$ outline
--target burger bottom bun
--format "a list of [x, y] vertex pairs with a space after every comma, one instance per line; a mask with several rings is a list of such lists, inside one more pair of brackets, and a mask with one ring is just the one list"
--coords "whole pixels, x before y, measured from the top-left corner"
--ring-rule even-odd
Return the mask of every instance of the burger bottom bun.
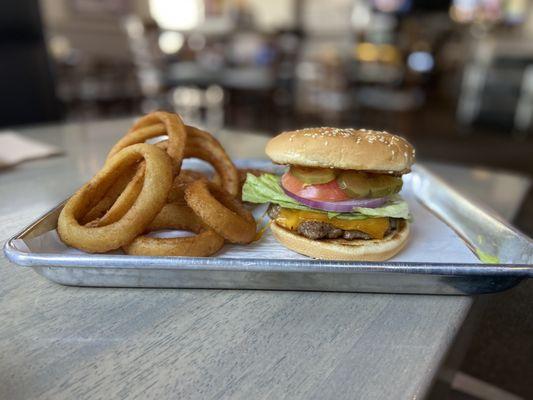
[[271, 221], [270, 226], [274, 237], [282, 244], [286, 247], [298, 253], [317, 259], [352, 261], [384, 261], [389, 259], [398, 253], [407, 243], [410, 231], [409, 223], [405, 222], [401, 224], [400, 229], [396, 230], [382, 239], [366, 240], [345, 240], [341, 239], [325, 240], [312, 240], [284, 228]]

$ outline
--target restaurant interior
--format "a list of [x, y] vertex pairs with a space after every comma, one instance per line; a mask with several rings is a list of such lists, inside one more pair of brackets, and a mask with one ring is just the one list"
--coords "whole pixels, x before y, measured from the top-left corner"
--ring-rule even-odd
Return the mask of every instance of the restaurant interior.
[[[406, 137], [417, 150], [417, 160], [504, 171], [530, 179], [533, 173], [533, 2], [524, 0], [74, 0], [20, 0], [3, 7], [0, 17], [0, 130], [21, 130], [32, 127], [131, 118], [159, 109], [176, 112], [187, 122], [215, 133], [221, 130], [246, 132], [268, 137], [283, 131], [312, 126], [359, 127], [387, 131]], [[491, 296], [468, 348], [463, 353], [459, 371], [519, 398], [533, 398], [533, 345], [532, 282], [528, 282], [513, 291]], [[533, 236], [533, 194], [531, 187], [512, 223], [525, 234]], [[446, 399], [488, 399], [458, 385]]]

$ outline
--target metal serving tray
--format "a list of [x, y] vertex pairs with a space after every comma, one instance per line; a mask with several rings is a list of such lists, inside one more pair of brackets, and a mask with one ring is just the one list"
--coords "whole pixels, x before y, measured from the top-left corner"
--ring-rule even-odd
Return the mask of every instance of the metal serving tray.
[[[408, 293], [470, 295], [506, 290], [516, 285], [525, 278], [533, 276], [533, 242], [505, 222], [464, 197], [420, 165], [416, 166], [406, 183], [413, 195], [423, 206], [431, 211], [431, 219], [437, 216], [456, 232], [449, 230], [450, 236], [459, 236], [472, 251], [492, 255], [498, 264], [484, 264], [475, 258], [472, 262], [447, 262], [447, 256], [435, 251], [427, 256], [429, 261], [417, 262], [352, 262], [315, 260], [289, 252], [272, 239], [270, 247], [259, 251], [250, 246], [244, 247], [238, 257], [218, 256], [207, 258], [130, 256], [121, 254], [90, 255], [24, 251], [17, 245], [21, 240], [30, 240], [55, 229], [62, 204], [47, 213], [7, 242], [4, 247], [5, 254], [13, 262], [21, 266], [30, 267], [43, 276], [57, 283], [76, 286], [242, 289], [303, 290], [359, 292]], [[272, 164], [264, 161], [245, 160], [238, 163], [242, 167], [273, 169]], [[426, 224], [415, 215], [415, 224]]]

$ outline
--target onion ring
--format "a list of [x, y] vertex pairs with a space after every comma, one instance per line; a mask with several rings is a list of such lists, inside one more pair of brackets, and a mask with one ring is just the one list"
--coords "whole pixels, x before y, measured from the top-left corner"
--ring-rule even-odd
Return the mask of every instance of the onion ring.
[[131, 181], [127, 185], [123, 191], [121, 192], [112, 205], [102, 217], [93, 220], [86, 224], [86, 226], [95, 227], [108, 225], [121, 219], [134, 203], [142, 189], [144, 181], [145, 164], [142, 163]]
[[146, 231], [153, 231], [163, 229], [172, 229], [187, 230], [196, 233], [196, 236], [168, 238], [156, 238], [143, 235], [136, 238], [131, 243], [124, 246], [123, 248], [126, 253], [132, 255], [163, 256], [183, 256], [200, 257], [209, 256], [221, 249], [224, 244], [224, 239], [211, 229], [205, 226], [189, 207], [173, 203], [167, 203], [157, 216], [147, 228]]
[[[87, 226], [104, 226], [117, 221], [124, 215], [134, 202], [141, 190], [144, 178], [144, 165], [141, 164], [137, 173], [104, 216], [95, 221], [90, 222]], [[205, 175], [200, 172], [192, 170], [182, 170], [178, 176], [174, 180], [167, 198], [167, 203], [177, 202], [186, 205], [184, 198], [185, 185], [198, 179], [208, 179]]]
[[[115, 144], [109, 153], [108, 159], [124, 148], [134, 144], [141, 143], [148, 139], [167, 134], [168, 140], [165, 149], [175, 162], [174, 173], [179, 173], [183, 156], [186, 138], [186, 129], [179, 115], [161, 111], [157, 111], [144, 116], [133, 125], [125, 136]], [[122, 217], [135, 201], [142, 187], [142, 163], [136, 175], [127, 174], [117, 182], [116, 186], [112, 187], [107, 195], [79, 221], [90, 226], [104, 226], [117, 221]]]
[[186, 203], [184, 197], [186, 185], [196, 180], [202, 179], [207, 180], [207, 176], [200, 172], [192, 170], [182, 170], [178, 176], [174, 180], [171, 188], [168, 195], [167, 202], [170, 203], [174, 203], [176, 202], [185, 205]]
[[[231, 194], [235, 196], [239, 193], [239, 178], [238, 171], [228, 155], [220, 143], [212, 135], [207, 132], [191, 126], [186, 126], [188, 135], [187, 142], [184, 154], [184, 158], [197, 158], [207, 162], [213, 166], [219, 179], [220, 185]], [[166, 140], [157, 143], [157, 146], [166, 150], [169, 144]]]
[[185, 190], [185, 199], [188, 205], [202, 220], [207, 225], [217, 233], [230, 242], [245, 244], [253, 241], [256, 234], [256, 223], [252, 215], [243, 205], [240, 201], [224, 190], [211, 183], [201, 180], [190, 183]]
[[126, 188], [131, 180], [133, 179], [137, 172], [136, 169], [133, 168], [128, 170], [117, 179], [117, 180], [105, 194], [103, 198], [82, 217], [80, 219], [81, 224], [86, 224], [103, 217], [113, 205], [121, 194]]
[[[155, 146], [147, 144], [136, 144], [123, 149], [109, 160], [100, 171], [87, 183], [78, 190], [66, 203], [59, 216], [57, 231], [62, 241], [69, 245], [88, 252], [104, 252], [121, 247], [129, 243], [146, 228], [164, 206], [172, 183], [172, 162], [167, 154]], [[120, 220], [106, 226], [92, 227], [83, 226], [78, 221], [92, 207], [101, 199], [117, 179], [121, 175], [132, 165], [143, 159], [146, 164], [142, 188], [134, 203], [123, 216]]]
[[209, 163], [214, 167], [216, 172], [221, 178], [221, 187], [235, 197], [239, 191], [239, 178], [237, 169], [228, 155], [218, 140], [209, 133], [194, 127], [187, 126], [187, 134], [188, 132], [187, 145], [185, 151], [185, 158], [192, 157], [201, 159]]
[[182, 170], [179, 175], [178, 177], [185, 181], [191, 182], [195, 180], [204, 179], [208, 179], [207, 175], [204, 173], [199, 171], [193, 170]]
[[177, 164], [175, 174], [179, 173], [184, 153], [187, 136], [187, 130], [182, 120], [177, 114], [160, 111], [155, 111], [143, 117], [132, 126], [126, 135], [113, 146], [108, 155], [108, 159], [124, 148], [131, 145], [145, 142], [146, 140], [163, 135], [168, 135], [168, 140], [166, 151]]

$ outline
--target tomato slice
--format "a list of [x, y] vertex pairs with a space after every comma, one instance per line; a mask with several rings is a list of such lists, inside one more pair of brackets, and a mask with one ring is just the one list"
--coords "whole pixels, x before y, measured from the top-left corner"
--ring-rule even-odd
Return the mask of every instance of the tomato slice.
[[281, 181], [283, 188], [298, 196], [311, 200], [326, 201], [337, 201], [348, 200], [349, 198], [339, 187], [336, 180], [323, 184], [307, 185], [302, 182], [288, 172], [282, 176]]

